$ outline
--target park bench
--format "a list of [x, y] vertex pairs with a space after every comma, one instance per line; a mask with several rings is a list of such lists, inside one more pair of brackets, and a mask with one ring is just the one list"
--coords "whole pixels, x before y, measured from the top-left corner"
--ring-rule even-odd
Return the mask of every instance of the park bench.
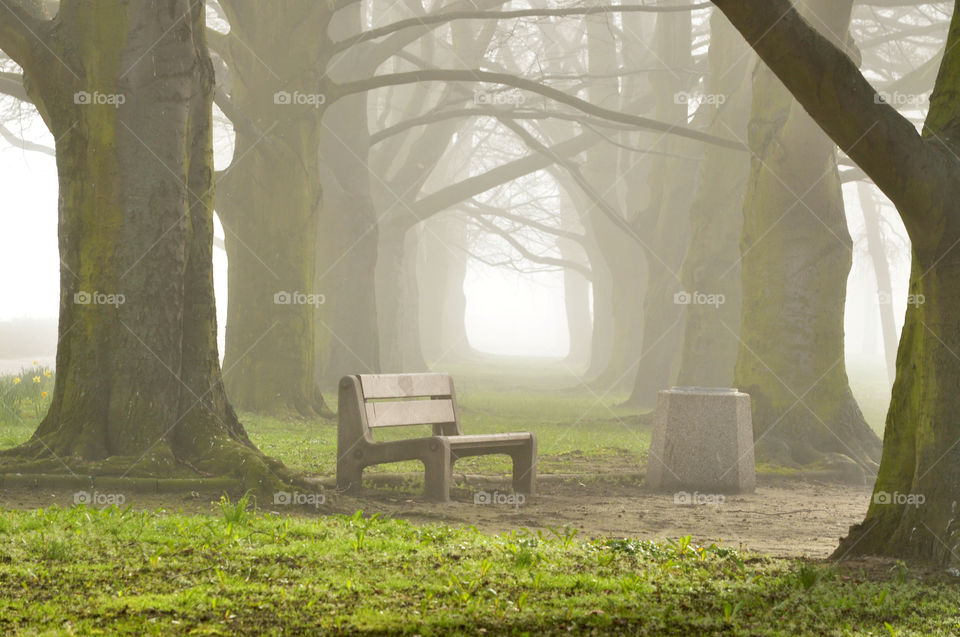
[[[510, 433], [479, 435], [463, 435], [461, 428], [452, 378], [445, 374], [424, 373], [413, 374], [350, 375], [342, 378], [339, 387], [339, 403], [337, 485], [341, 491], [356, 492], [360, 491], [363, 468], [374, 465], [409, 460], [419, 460], [425, 465], [425, 495], [432, 500], [448, 501], [454, 461], [463, 457], [496, 454], [510, 455], [513, 466], [513, 487], [515, 491], [532, 494], [534, 489], [536, 454], [536, 441], [533, 433]], [[400, 427], [414, 425], [432, 425], [432, 436], [392, 441], [376, 442], [373, 437], [373, 430], [383, 427]]]

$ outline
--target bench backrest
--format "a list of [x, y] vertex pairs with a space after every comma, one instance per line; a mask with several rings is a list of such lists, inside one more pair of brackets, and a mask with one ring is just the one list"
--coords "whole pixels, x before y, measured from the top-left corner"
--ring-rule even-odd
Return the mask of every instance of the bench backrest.
[[347, 376], [342, 379], [340, 396], [341, 428], [360, 427], [356, 434], [368, 436], [370, 430], [375, 428], [420, 425], [433, 425], [434, 435], [457, 435], [461, 433], [452, 378], [448, 375], [433, 373], [416, 374], [386, 374]]

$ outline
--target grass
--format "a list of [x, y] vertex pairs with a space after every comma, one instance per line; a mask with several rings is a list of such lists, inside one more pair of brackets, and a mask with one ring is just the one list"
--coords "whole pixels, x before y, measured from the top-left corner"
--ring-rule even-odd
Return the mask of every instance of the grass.
[[665, 542], [606, 538], [582, 542], [568, 528], [538, 535], [521, 530], [493, 537], [470, 528], [424, 525], [361, 515], [300, 518], [258, 513], [250, 503], [224, 501], [218, 516], [79, 507], [0, 512], [0, 631], [6, 634], [306, 634], [501, 634], [568, 635], [572, 634], [911, 635], [957, 634], [960, 585], [953, 579], [911, 571], [903, 565], [845, 566], [744, 555], [720, 545], [696, 546], [687, 537]]
[[35, 362], [33, 366], [21, 370], [19, 374], [0, 376], [0, 448], [12, 447], [26, 440], [33, 432], [48, 409], [53, 394], [53, 372], [48, 368], [39, 365]]
[[[649, 420], [627, 412], [608, 403], [594, 404], [594, 398], [573, 393], [548, 394], [519, 390], [504, 394], [492, 389], [480, 388], [457, 392], [463, 431], [476, 434], [518, 431], [532, 431], [538, 438], [538, 471], [542, 473], [575, 473], [623, 470], [638, 471], [645, 464], [650, 441]], [[267, 454], [280, 458], [289, 466], [306, 471], [329, 475], [334, 471], [336, 455], [336, 424], [332, 422], [291, 422], [244, 412], [241, 418], [253, 441]], [[456, 465], [459, 472], [508, 474], [510, 468], [509, 459], [497, 455], [462, 459]], [[404, 427], [375, 432], [378, 441], [429, 435], [429, 427]], [[414, 461], [369, 467], [368, 472], [422, 472], [422, 465]]]
[[847, 367], [853, 393], [867, 422], [882, 440], [887, 410], [889, 406], [891, 397], [891, 388], [884, 366], [860, 359], [848, 360]]
[[[615, 406], [625, 399], [626, 395], [594, 393], [586, 388], [556, 389], [557, 378], [550, 378], [553, 389], [512, 383], [508, 387], [494, 377], [480, 375], [458, 382], [458, 400], [464, 432], [477, 434], [532, 430], [537, 436], [539, 445], [538, 472], [543, 473], [590, 473], [639, 470], [645, 463], [650, 441], [650, 418]], [[268, 455], [279, 458], [290, 467], [310, 473], [331, 476], [335, 473], [336, 447], [336, 422], [283, 419], [242, 412], [240, 417], [253, 441]], [[15, 376], [0, 376], [0, 448], [12, 447], [29, 439], [49, 405], [54, 378], [47, 368], [32, 367]], [[457, 464], [457, 472], [508, 475], [511, 461], [503, 455], [462, 459]], [[429, 435], [429, 427], [409, 427], [376, 432], [377, 439], [386, 440]], [[370, 473], [385, 472], [419, 473], [423, 467], [416, 461], [375, 466], [366, 470]]]
[[[721, 545], [695, 546], [687, 536], [660, 542], [630, 538], [581, 539], [571, 526], [537, 534], [521, 528], [496, 537], [467, 526], [425, 525], [361, 515], [283, 516], [258, 511], [254, 497], [222, 498], [209, 514], [185, 514], [181, 511], [75, 507], [0, 511], [0, 634], [367, 634], [696, 635], [927, 635], [960, 633], [958, 578], [885, 561], [840, 565], [743, 554]], [[469, 433], [529, 430], [538, 434], [540, 473], [583, 473], [640, 470], [649, 445], [650, 417], [617, 407], [625, 395], [596, 393], [563, 374], [507, 377], [492, 368], [482, 373], [455, 375], [464, 430]], [[240, 414], [255, 444], [293, 468], [332, 476], [336, 450], [336, 423], [295, 421]], [[30, 437], [48, 405], [53, 375], [35, 366], [14, 376], [0, 377], [0, 447], [14, 446]], [[462, 460], [458, 471], [507, 474], [508, 461], [492, 457]], [[418, 463], [397, 463], [368, 470], [421, 473]]]
[[[646, 465], [653, 415], [619, 407], [627, 396], [625, 392], [604, 392], [580, 384], [574, 372], [555, 362], [551, 367], [535, 361], [509, 363], [480, 360], [467, 368], [450, 370], [455, 376], [463, 430], [468, 434], [533, 431], [538, 437], [538, 473], [590, 474], [639, 471]], [[239, 415], [253, 441], [267, 454], [280, 459], [291, 468], [329, 477], [335, 473], [336, 445], [336, 423], [331, 421], [307, 421], [243, 413]], [[28, 440], [49, 405], [54, 380], [49, 369], [36, 365], [13, 376], [0, 376], [0, 448], [7, 448]], [[871, 426], [881, 435], [889, 393], [883, 371], [852, 362], [853, 389]], [[504, 475], [510, 474], [509, 458], [501, 456], [482, 456], [458, 461], [457, 472]], [[417, 474], [423, 470], [417, 461], [374, 466], [366, 470], [368, 474], [393, 472]], [[377, 431], [377, 439], [386, 440], [427, 435], [429, 427]], [[760, 472], [777, 473], [775, 469], [760, 465]], [[332, 394], [332, 407], [336, 409], [336, 394]]]

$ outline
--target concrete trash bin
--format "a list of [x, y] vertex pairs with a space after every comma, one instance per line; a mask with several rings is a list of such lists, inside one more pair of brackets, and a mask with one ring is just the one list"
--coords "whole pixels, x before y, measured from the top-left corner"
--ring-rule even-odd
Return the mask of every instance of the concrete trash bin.
[[694, 490], [710, 493], [749, 493], [754, 491], [756, 481], [750, 395], [728, 388], [674, 387], [659, 392], [646, 478], [647, 487], [657, 491]]

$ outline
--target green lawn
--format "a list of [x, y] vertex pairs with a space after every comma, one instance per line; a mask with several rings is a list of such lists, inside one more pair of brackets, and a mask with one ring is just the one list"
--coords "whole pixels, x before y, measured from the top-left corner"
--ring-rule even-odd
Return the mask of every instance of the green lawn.
[[769, 635], [819, 634], [908, 635], [955, 634], [960, 630], [960, 586], [955, 579], [915, 572], [902, 565], [843, 566], [743, 555], [722, 546], [697, 547], [684, 538], [664, 543], [619, 539], [583, 541], [564, 529], [538, 536], [521, 530], [493, 537], [471, 529], [345, 516], [311, 518], [265, 515], [244, 508], [243, 503], [225, 503], [219, 516], [78, 507], [0, 512], [0, 631], [4, 634], [329, 634], [366, 632], [371, 634], [688, 635], [714, 634]]
[[[309, 513], [281, 516], [257, 512], [253, 503], [225, 501], [217, 515], [78, 506], [27, 511], [0, 510], [0, 634], [315, 634], [557, 634], [905, 635], [960, 634], [960, 584], [958, 578], [884, 561], [838, 565], [740, 554], [723, 546], [696, 547], [686, 537], [659, 543], [617, 537], [585, 541], [563, 528], [541, 536], [522, 529], [497, 537], [469, 528]], [[505, 375], [492, 368], [475, 374], [457, 373], [458, 397], [466, 433], [533, 430], [540, 440], [539, 470], [543, 473], [587, 473], [641, 470], [649, 444], [650, 417], [617, 407], [626, 395], [598, 393], [563, 375]], [[265, 452], [302, 471], [332, 476], [336, 450], [336, 423], [240, 415], [253, 439]], [[0, 378], [0, 448], [28, 439], [47, 406], [53, 379], [42, 368]], [[463, 460], [459, 471], [506, 474], [508, 463], [495, 457]], [[371, 468], [375, 471], [422, 472], [415, 462]]]
[[[518, 383], [515, 372], [507, 382], [501, 376], [481, 371], [457, 380], [458, 402], [465, 433], [485, 433], [531, 431], [537, 435], [539, 448], [538, 471], [542, 473], [595, 473], [603, 471], [638, 471], [645, 463], [650, 440], [650, 417], [617, 407], [627, 396], [620, 394], [607, 394], [578, 385], [573, 377], [536, 375], [529, 384]], [[311, 473], [332, 476], [335, 471], [336, 447], [336, 421], [284, 419], [241, 412], [240, 416], [252, 439], [266, 454], [279, 458], [290, 467]], [[0, 448], [12, 447], [29, 439], [49, 403], [53, 380], [45, 368], [30, 368], [15, 376], [0, 377]], [[460, 472], [506, 474], [510, 472], [509, 458], [501, 455], [464, 459], [456, 464]], [[375, 434], [381, 440], [428, 435], [429, 427], [389, 429]], [[415, 461], [370, 467], [367, 472], [422, 472], [422, 466]], [[334, 393], [331, 407], [337, 408]], [[565, 382], [568, 386], [560, 389], [556, 386]]]

